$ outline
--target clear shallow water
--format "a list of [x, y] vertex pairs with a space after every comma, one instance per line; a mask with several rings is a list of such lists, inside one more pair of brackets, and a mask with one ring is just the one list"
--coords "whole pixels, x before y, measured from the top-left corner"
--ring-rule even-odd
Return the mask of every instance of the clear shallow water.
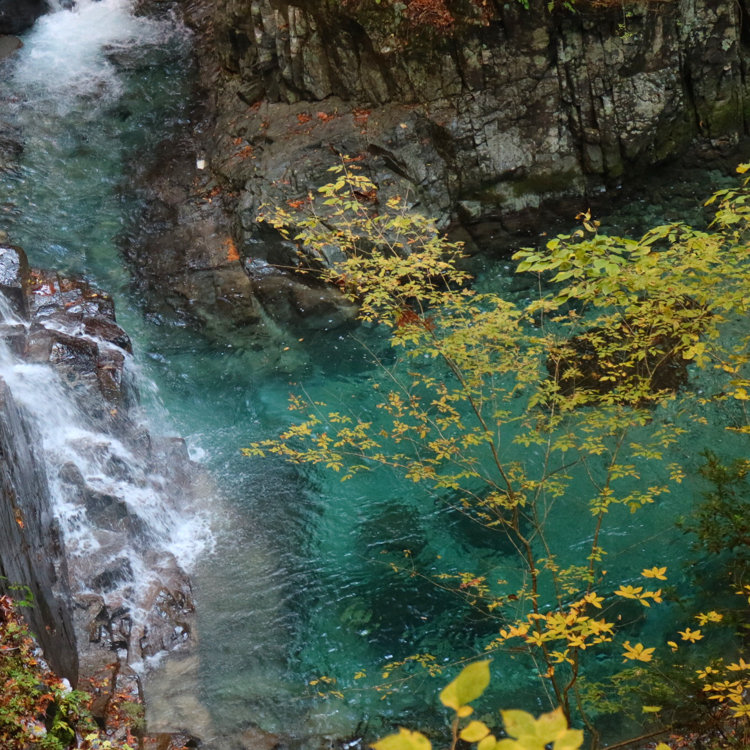
[[[240, 456], [240, 448], [255, 439], [276, 435], [288, 422], [287, 393], [302, 388], [315, 400], [332, 400], [376, 414], [370, 383], [381, 376], [357, 344], [336, 331], [279, 341], [277, 350], [259, 351], [251, 335], [220, 346], [181, 326], [143, 316], [142, 302], [133, 293], [115, 244], [137, 207], [123, 190], [123, 170], [184, 120], [189, 83], [185, 74], [188, 37], [171, 23], [132, 18], [125, 0], [104, 0], [80, 3], [77, 13], [59, 12], [41, 20], [25, 40], [24, 51], [0, 71], [7, 114], [24, 134], [25, 149], [18, 168], [0, 175], [0, 228], [26, 250], [33, 263], [83, 275], [115, 295], [119, 320], [133, 337], [148, 409], [160, 424], [187, 437], [192, 455], [211, 471], [217, 487], [214, 518], [215, 553], [202, 556], [195, 575], [201, 643], [200, 694], [212, 712], [217, 733], [239, 732], [251, 724], [301, 737], [302, 745], [317, 746], [320, 736], [349, 737], [367, 727], [375, 735], [396, 716], [415, 726], [433, 722], [436, 693], [452, 674], [450, 663], [477, 654], [498, 630], [498, 620], [457, 603], [456, 597], [423, 579], [392, 572], [389, 561], [404, 562], [404, 549], [424, 573], [471, 570], [496, 578], [511, 576], [510, 550], [492, 533], [477, 528], [436, 498], [384, 470], [342, 485], [336, 476]], [[644, 565], [677, 563], [671, 551], [681, 536], [673, 520], [693, 499], [697, 484], [690, 478], [679, 491], [637, 515], [614, 513], [605, 531], [610, 564], [620, 580], [633, 580]], [[496, 659], [494, 704], [541, 709], [536, 671], [522, 659]], [[429, 653], [449, 671], [433, 679], [416, 670], [403, 689], [385, 697], [374, 689], [384, 666], [417, 653]], [[588, 511], [573, 497], [552, 510], [557, 546], [573, 554], [588, 542], [580, 520]], [[673, 457], [695, 468], [703, 445], [734, 450], [725, 433], [687, 424], [691, 431]], [[632, 638], [664, 641], [678, 607], [669, 605], [655, 616], [633, 622]], [[609, 222], [625, 228], [670, 217], [668, 207], [635, 202]], [[486, 262], [481, 284], [512, 293], [507, 267]], [[323, 675], [335, 678], [344, 698], [319, 699], [309, 682]], [[690, 192], [680, 200], [698, 212], [706, 177], [691, 204]], [[369, 344], [390, 359], [386, 345], [375, 336]], [[662, 480], [658, 469], [648, 469], [649, 484]]]

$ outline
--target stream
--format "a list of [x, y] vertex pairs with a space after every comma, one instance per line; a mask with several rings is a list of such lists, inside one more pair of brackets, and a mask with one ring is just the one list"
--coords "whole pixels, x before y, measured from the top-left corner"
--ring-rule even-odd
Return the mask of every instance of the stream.
[[[193, 576], [199, 625], [200, 667], [196, 691], [212, 717], [207, 747], [225, 750], [254, 727], [292, 737], [301, 748], [319, 748], [324, 738], [350, 739], [378, 736], [404, 715], [413, 727], [434, 724], [437, 692], [454, 673], [454, 662], [480, 653], [498, 629], [497, 619], [480, 614], [421, 577], [394, 572], [388, 563], [408, 555], [425, 571], [454, 573], [471, 568], [496, 577], [504, 573], [506, 554], [495, 537], [469, 523], [434, 496], [418, 494], [395, 474], [381, 470], [343, 485], [335, 475], [241, 455], [241, 448], [255, 440], [274, 436], [289, 423], [287, 401], [290, 390], [376, 415], [371, 384], [381, 376], [360, 343], [338, 331], [314, 333], [282, 359], [277, 351], [259, 351], [252, 331], [220, 344], [168, 317], [147, 314], [118, 251], [118, 241], [139, 211], [124, 178], [129, 161], [145, 157], [188, 120], [190, 35], [174, 19], [135, 18], [127, 0], [79, 0], [75, 12], [59, 9], [40, 19], [23, 38], [25, 47], [0, 66], [2, 116], [21, 136], [25, 148], [14, 169], [0, 169], [0, 230], [26, 251], [32, 264], [80, 275], [113, 295], [119, 322], [133, 338], [134, 360], [145, 411], [153, 428], [185, 437], [192, 458], [207, 469], [217, 490], [203, 509], [210, 519], [211, 538], [200, 537], [189, 523], [174, 536], [173, 549]], [[654, 550], [666, 550], [683, 537], [673, 521], [697, 495], [699, 483], [688, 478], [681, 490], [640, 514], [614, 513], [607, 530], [608, 560], [620, 580], [634, 580], [645, 565], [663, 564]], [[670, 185], [665, 177], [662, 203], [632, 202], [609, 216], [607, 225], [622, 232], [678, 215], [689, 221], [701, 215], [700, 200], [728, 179], [720, 172], [701, 174], [670, 203]], [[496, 685], [486, 704], [541, 710], [536, 673], [522, 659], [496, 658]], [[685, 424], [687, 431], [672, 458], [695, 468], [702, 446], [732, 453], [724, 429]], [[445, 671], [437, 677], [407, 665], [405, 689], [378, 692], [384, 667], [415, 654], [424, 654]], [[578, 533], [582, 502], [574, 498], [555, 515], [556, 544], [575, 553], [588, 541]], [[642, 618], [633, 628], [632, 638], [664, 640], [680, 613], [669, 604], [659, 617]], [[506, 261], [477, 260], [482, 286], [517, 295]], [[374, 332], [362, 332], [369, 348], [388, 358], [388, 344]], [[621, 718], [602, 721], [614, 737], [636, 726]], [[670, 559], [676, 588], [688, 582], [676, 559]], [[658, 417], [679, 422], [679, 414]]]

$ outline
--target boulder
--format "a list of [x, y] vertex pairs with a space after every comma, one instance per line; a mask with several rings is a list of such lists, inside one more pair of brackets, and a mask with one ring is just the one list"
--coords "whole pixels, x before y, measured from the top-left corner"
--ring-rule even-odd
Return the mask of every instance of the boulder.
[[13, 246], [0, 244], [0, 292], [10, 303], [15, 313], [23, 318], [27, 314], [26, 294], [28, 289], [30, 274], [29, 265], [25, 253], [19, 248]]
[[46, 0], [0, 0], [0, 35], [8, 35], [17, 34], [31, 27], [38, 17], [47, 12], [48, 8]]
[[0, 35], [0, 60], [10, 56], [23, 46], [22, 41], [17, 37], [9, 35]]
[[153, 314], [176, 315], [189, 323], [217, 333], [257, 326], [261, 322], [262, 310], [252, 293], [251, 284], [244, 272], [232, 236], [230, 215], [224, 204], [225, 198], [206, 171], [198, 168], [200, 153], [188, 137], [162, 144], [152, 169], [134, 173], [133, 181], [143, 196], [146, 209], [130, 236], [123, 240], [123, 250], [140, 288], [148, 293], [147, 304]]

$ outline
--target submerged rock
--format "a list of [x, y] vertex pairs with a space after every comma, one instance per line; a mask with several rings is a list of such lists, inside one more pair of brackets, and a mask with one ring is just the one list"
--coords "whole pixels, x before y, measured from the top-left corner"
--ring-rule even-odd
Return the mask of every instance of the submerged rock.
[[23, 46], [22, 42], [18, 37], [7, 35], [0, 35], [0, 60], [10, 56]]

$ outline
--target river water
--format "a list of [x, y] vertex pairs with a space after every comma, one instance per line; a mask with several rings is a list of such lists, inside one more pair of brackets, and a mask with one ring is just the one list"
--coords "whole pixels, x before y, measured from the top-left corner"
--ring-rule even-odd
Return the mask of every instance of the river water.
[[[456, 597], [419, 577], [394, 572], [388, 563], [403, 560], [405, 549], [422, 571], [434, 573], [471, 570], [497, 577], [504, 574], [508, 554], [492, 535], [477, 529], [433, 496], [421, 495], [385, 470], [342, 486], [337, 477], [241, 455], [240, 449], [251, 441], [276, 435], [288, 423], [287, 398], [290, 390], [303, 389], [313, 400], [334, 400], [376, 415], [370, 384], [380, 376], [359, 344], [336, 331], [316, 335], [279, 369], [277, 352], [259, 352], [251, 334], [218, 344], [176, 321], [144, 314], [144, 302], [133, 292], [116, 243], [140, 208], [124, 189], [127, 166], [185, 123], [189, 92], [189, 35], [172, 19], [151, 20], [133, 17], [127, 0], [80, 1], [75, 12], [60, 10], [42, 18], [24, 38], [25, 47], [0, 70], [5, 119], [21, 133], [25, 148], [16, 168], [0, 171], [0, 228], [29, 254], [32, 264], [83, 275], [115, 296], [119, 323], [131, 334], [145, 407], [155, 424], [186, 437], [192, 457], [211, 471], [218, 492], [206, 508], [212, 515], [213, 552], [191, 537], [178, 537], [196, 585], [201, 659], [197, 691], [213, 717], [211, 748], [233, 747], [230, 737], [252, 726], [296, 737], [303, 747], [319, 747], [322, 737], [348, 738], [381, 732], [400, 716], [416, 727], [434, 723], [436, 692], [454, 672], [453, 662], [479, 653], [498, 630], [498, 620], [457, 603]], [[673, 522], [696, 494], [696, 484], [687, 480], [680, 494], [670, 496], [642, 515], [614, 514], [606, 532], [610, 566], [619, 580], [634, 581], [643, 565], [675, 565], [675, 587], [686, 579], [678, 560], [657, 554], [682, 540]], [[542, 708], [535, 669], [522, 660], [497, 657], [494, 668], [497, 688], [492, 701], [509, 707]], [[680, 193], [680, 208], [635, 202], [610, 220], [626, 228], [667, 218], [676, 210], [700, 215], [700, 199], [710, 182], [720, 183], [725, 177], [711, 172]], [[391, 694], [377, 691], [384, 667], [418, 653], [427, 654], [446, 672], [433, 678], [417, 668], [406, 667], [404, 687]], [[575, 552], [588, 542], [579, 529], [583, 505], [573, 497], [556, 519], [556, 546]], [[727, 439], [721, 428], [710, 434], [686, 424], [690, 431], [671, 458], [695, 469], [698, 444], [720, 449]], [[671, 604], [657, 617], [641, 617], [632, 625], [632, 638], [665, 640], [677, 613]], [[507, 266], [486, 261], [481, 284], [515, 295]], [[388, 357], [384, 343], [374, 334], [368, 345]], [[647, 481], [661, 480], [657, 469]]]

